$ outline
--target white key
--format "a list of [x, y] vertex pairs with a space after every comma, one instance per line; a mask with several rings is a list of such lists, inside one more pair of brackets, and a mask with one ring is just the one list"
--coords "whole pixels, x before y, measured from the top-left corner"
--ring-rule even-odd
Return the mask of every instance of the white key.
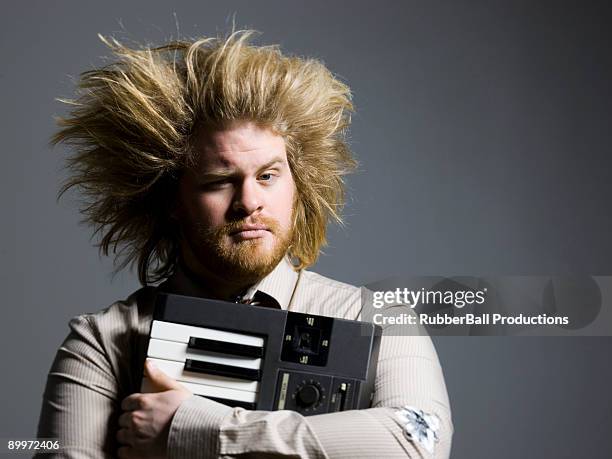
[[195, 337], [259, 347], [264, 347], [264, 338], [252, 335], [223, 331], [209, 328], [186, 325], [154, 320], [152, 325], [151, 334], [152, 338], [188, 343], [190, 337]]
[[235, 378], [194, 372], [184, 371], [184, 363], [166, 360], [151, 358], [146, 359], [151, 360], [159, 369], [172, 378], [181, 382], [187, 382], [240, 390], [251, 392], [258, 392], [259, 388], [259, 382], [255, 381], [247, 381]]
[[[257, 402], [257, 393], [226, 388], [186, 382], [181, 381], [182, 386], [183, 385], [194, 394], [203, 396], [220, 398], [245, 402]], [[146, 393], [154, 392], [150, 382], [147, 378], [143, 378], [141, 388], [141, 392]]]
[[184, 362], [189, 359], [244, 368], [257, 369], [261, 369], [261, 358], [256, 358], [244, 357], [198, 350], [189, 350], [186, 343], [181, 343], [173, 341], [167, 341], [152, 338], [150, 340], [147, 355], [149, 357]]

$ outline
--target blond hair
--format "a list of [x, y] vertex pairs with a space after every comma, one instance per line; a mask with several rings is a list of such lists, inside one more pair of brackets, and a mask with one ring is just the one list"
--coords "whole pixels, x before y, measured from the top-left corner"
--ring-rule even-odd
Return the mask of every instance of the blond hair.
[[238, 31], [225, 38], [204, 38], [193, 41], [174, 41], [159, 47], [128, 48], [114, 39], [101, 38], [118, 60], [103, 67], [81, 73], [76, 100], [62, 100], [73, 107], [69, 115], [58, 120], [61, 129], [52, 137], [52, 144], [65, 143], [75, 150], [66, 163], [70, 176], [61, 188], [60, 195], [72, 187], [79, 189], [84, 197], [81, 213], [101, 239], [97, 245], [103, 255], [115, 254], [119, 270], [137, 263], [139, 280], [143, 285], [163, 279], [172, 273], [178, 258], [179, 234], [177, 224], [170, 216], [181, 171], [193, 163], [194, 155], [190, 144], [196, 125], [219, 126], [233, 121], [248, 120], [270, 128], [284, 137], [289, 164], [296, 184], [298, 198], [290, 253], [299, 269], [314, 264], [326, 239], [326, 228], [330, 220], [341, 222], [340, 211], [344, 201], [344, 175], [356, 166], [345, 139], [352, 109], [350, 90], [319, 61], [283, 55], [276, 46], [255, 46], [250, 43], [254, 31]]

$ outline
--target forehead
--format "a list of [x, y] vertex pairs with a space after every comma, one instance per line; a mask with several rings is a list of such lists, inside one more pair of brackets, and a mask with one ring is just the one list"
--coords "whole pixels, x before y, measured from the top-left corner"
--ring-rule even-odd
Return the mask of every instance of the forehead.
[[286, 162], [286, 156], [285, 143], [283, 137], [274, 133], [271, 129], [259, 126], [251, 122], [239, 122], [223, 128], [214, 129], [202, 127], [196, 132], [194, 144], [196, 164], [196, 170], [208, 170], [222, 168], [243, 169], [247, 170], [265, 164], [274, 159], [279, 157]]

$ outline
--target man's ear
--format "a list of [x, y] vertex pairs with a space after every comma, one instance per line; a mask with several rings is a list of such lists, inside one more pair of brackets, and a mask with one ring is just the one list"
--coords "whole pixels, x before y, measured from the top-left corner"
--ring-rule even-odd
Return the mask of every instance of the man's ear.
[[182, 238], [183, 230], [181, 222], [183, 221], [184, 211], [183, 207], [178, 199], [169, 200], [166, 204], [167, 206], [167, 213], [169, 221], [169, 226], [177, 238], [177, 242]]
[[176, 196], [173, 200], [168, 201], [167, 206], [168, 213], [170, 220], [177, 223], [181, 221], [184, 211], [181, 204], [179, 199]]
[[184, 214], [184, 210], [180, 198], [180, 191], [179, 187], [180, 185], [178, 179], [175, 179], [174, 186], [171, 187], [171, 190], [166, 197], [165, 202], [166, 212], [170, 219], [174, 222], [178, 222], [183, 219]]

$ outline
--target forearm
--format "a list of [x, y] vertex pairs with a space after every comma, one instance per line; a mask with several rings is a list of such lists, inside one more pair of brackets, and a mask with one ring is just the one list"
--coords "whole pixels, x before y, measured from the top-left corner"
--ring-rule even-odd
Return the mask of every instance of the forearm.
[[170, 430], [168, 441], [168, 458], [196, 459], [223, 457], [247, 457], [254, 455], [261, 457], [297, 457], [320, 458], [327, 457], [312, 428], [299, 413], [291, 411], [251, 411], [240, 409], [233, 409], [201, 397], [195, 396], [184, 402], [175, 414]]
[[405, 427], [396, 415], [402, 409], [390, 408], [374, 408], [364, 410], [343, 412], [306, 418], [306, 422], [310, 424], [327, 456], [331, 458], [375, 458], [379, 457], [392, 458], [418, 458], [445, 459], [449, 458], [453, 428], [446, 411], [443, 410], [436, 415], [440, 421], [440, 426], [436, 433], [438, 440], [431, 451], [418, 439], [407, 436]]
[[419, 442], [406, 436], [404, 427], [396, 416], [399, 408], [376, 408], [304, 417], [298, 413], [290, 411], [279, 411], [273, 412], [232, 409], [200, 397], [195, 396], [183, 403], [177, 412], [171, 426], [168, 447], [169, 457], [190, 459], [216, 457], [302, 457], [306, 458], [403, 457], [448, 458], [452, 429], [449, 413], [445, 407], [433, 412], [441, 421], [434, 450], [430, 452]]

